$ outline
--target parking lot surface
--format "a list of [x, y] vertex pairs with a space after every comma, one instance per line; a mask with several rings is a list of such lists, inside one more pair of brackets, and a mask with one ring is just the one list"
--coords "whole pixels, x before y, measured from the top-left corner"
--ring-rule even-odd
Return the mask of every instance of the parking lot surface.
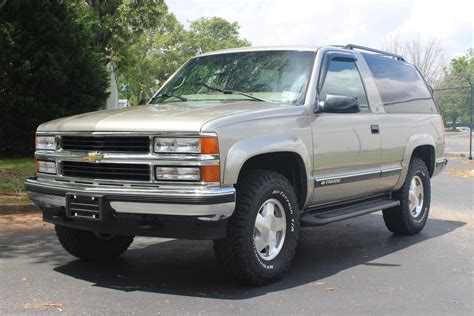
[[[106, 264], [95, 264], [79, 261], [65, 252], [58, 243], [51, 225], [41, 223], [40, 214], [0, 216], [0, 314], [34, 313], [55, 314], [188, 314], [257, 314], [264, 315], [286, 314], [388, 314], [397, 315], [420, 314], [472, 315], [474, 298], [473, 283], [473, 203], [474, 181], [471, 176], [449, 171], [433, 179], [432, 205], [430, 219], [422, 233], [416, 236], [400, 237], [392, 235], [384, 226], [382, 216], [377, 213], [317, 228], [304, 229], [294, 262], [290, 271], [282, 280], [264, 287], [247, 287], [232, 283], [219, 268], [213, 255], [211, 242], [138, 238], [118, 262]], [[469, 171], [473, 165], [454, 160], [454, 165]]]
[[470, 133], [466, 132], [460, 132], [456, 133], [448, 133], [446, 134], [446, 138], [445, 151], [454, 155], [463, 155], [467, 157], [469, 153], [469, 139]]

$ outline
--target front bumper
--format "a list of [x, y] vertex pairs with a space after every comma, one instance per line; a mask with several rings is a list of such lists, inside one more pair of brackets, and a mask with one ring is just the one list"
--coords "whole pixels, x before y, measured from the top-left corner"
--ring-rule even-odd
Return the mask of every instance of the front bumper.
[[[173, 238], [204, 239], [217, 239], [225, 236], [228, 220], [235, 208], [235, 188], [177, 189], [151, 189], [121, 188], [90, 186], [82, 186], [46, 181], [36, 178], [29, 178], [25, 184], [30, 199], [43, 210], [43, 217], [45, 221], [60, 225], [103, 233], [126, 235], [151, 236]], [[88, 196], [94, 196], [101, 200], [101, 213], [100, 220], [71, 215], [67, 210], [67, 199], [69, 195]]]

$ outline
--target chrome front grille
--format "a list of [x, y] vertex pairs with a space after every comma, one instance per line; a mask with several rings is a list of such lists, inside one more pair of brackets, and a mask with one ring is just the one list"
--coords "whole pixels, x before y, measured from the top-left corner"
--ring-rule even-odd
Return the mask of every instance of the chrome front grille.
[[140, 181], [150, 181], [150, 165], [148, 164], [113, 163], [94, 163], [70, 161], [62, 161], [62, 172], [63, 176], [80, 178], [93, 179], [119, 180]]
[[146, 136], [61, 136], [61, 147], [63, 150], [84, 151], [116, 152], [150, 153], [150, 138]]
[[200, 188], [220, 186], [219, 182], [206, 183], [202, 182], [183, 182], [161, 181], [155, 179], [154, 172], [155, 166], [184, 166], [195, 167], [220, 165], [220, 154], [167, 154], [153, 152], [152, 141], [154, 137], [187, 137], [216, 136], [212, 133], [205, 134], [195, 133], [167, 133], [103, 132], [82, 132], [44, 133], [38, 132], [38, 135], [51, 136], [56, 136], [57, 145], [55, 150], [36, 150], [35, 155], [37, 160], [56, 161], [58, 174], [52, 174], [38, 173], [38, 178], [50, 180], [60, 183], [67, 183], [74, 187], [122, 187], [133, 190], [154, 190], [158, 187], [167, 187], [182, 188], [183, 186]]

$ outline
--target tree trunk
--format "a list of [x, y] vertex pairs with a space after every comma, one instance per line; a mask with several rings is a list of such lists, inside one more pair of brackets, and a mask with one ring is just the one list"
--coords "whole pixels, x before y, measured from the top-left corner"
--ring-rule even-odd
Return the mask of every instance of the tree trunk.
[[115, 63], [114, 62], [111, 56], [107, 65], [107, 68], [110, 74], [110, 86], [108, 91], [110, 92], [109, 96], [106, 103], [106, 109], [112, 109], [117, 108], [119, 107], [118, 102], [118, 90], [116, 78], [117, 78], [116, 69]]

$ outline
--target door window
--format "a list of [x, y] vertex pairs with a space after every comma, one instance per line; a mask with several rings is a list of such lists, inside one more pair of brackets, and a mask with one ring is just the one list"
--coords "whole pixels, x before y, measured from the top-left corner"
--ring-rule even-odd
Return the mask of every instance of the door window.
[[339, 59], [335, 58], [330, 61], [327, 71], [320, 93], [320, 100], [325, 100], [327, 94], [343, 95], [357, 97], [360, 104], [361, 111], [368, 111], [369, 109], [366, 93], [358, 70], [355, 61], [346, 59]]

